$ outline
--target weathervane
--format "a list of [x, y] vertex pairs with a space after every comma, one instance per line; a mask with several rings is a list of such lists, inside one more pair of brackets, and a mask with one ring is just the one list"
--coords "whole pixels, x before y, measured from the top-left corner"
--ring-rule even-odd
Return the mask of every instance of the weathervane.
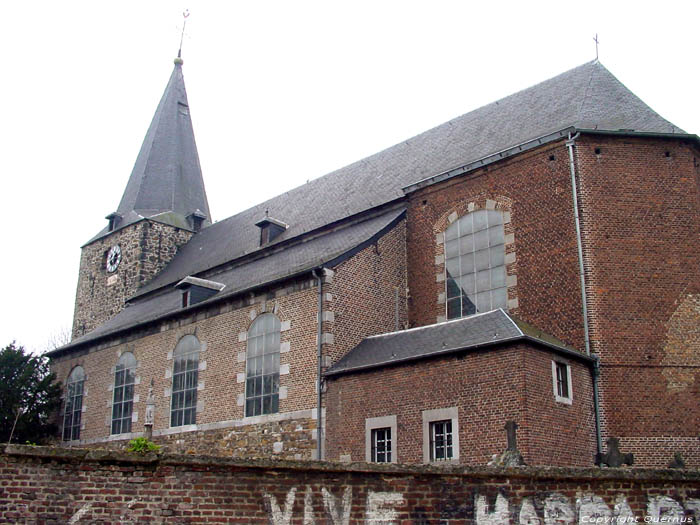
[[596, 44], [596, 61], [598, 61], [598, 44], [599, 46], [598, 34], [596, 33], [594, 40]]
[[182, 14], [183, 14], [183, 24], [180, 44], [178, 52], [178, 58], [181, 58], [181, 51], [185, 32], [186, 22], [187, 18], [191, 15], [188, 9], [185, 9]]

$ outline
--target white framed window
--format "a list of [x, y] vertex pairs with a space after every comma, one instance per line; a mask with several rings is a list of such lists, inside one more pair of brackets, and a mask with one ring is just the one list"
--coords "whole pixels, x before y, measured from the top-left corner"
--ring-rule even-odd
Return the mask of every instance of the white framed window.
[[390, 463], [397, 463], [397, 452], [396, 448], [397, 436], [397, 419], [395, 415], [370, 418], [365, 419], [366, 451], [365, 462]]
[[131, 433], [135, 377], [136, 360], [133, 354], [129, 352], [126, 352], [121, 355], [115, 368], [112, 413], [111, 434]]
[[199, 356], [201, 345], [198, 339], [193, 335], [184, 335], [177, 344], [173, 352], [173, 365], [172, 382], [170, 424], [171, 427], [196, 424], [197, 391], [198, 383]]
[[444, 233], [446, 300], [446, 319], [454, 319], [499, 308], [507, 308], [507, 288], [506, 277], [504, 221], [502, 212], [482, 209], [466, 214], [451, 224]]
[[568, 404], [572, 404], [573, 397], [572, 392], [571, 369], [570, 365], [565, 362], [552, 360], [553, 393], [557, 402]]
[[428, 410], [422, 411], [423, 428], [423, 457], [425, 463], [458, 462], [459, 458], [459, 430], [458, 407], [450, 407], [440, 409]]
[[85, 373], [81, 366], [76, 366], [71, 372], [67, 381], [65, 403], [63, 417], [63, 440], [67, 441], [80, 439], [81, 422], [84, 389]]
[[247, 337], [246, 372], [246, 393], [245, 416], [255, 416], [279, 412], [279, 391], [281, 322], [274, 314], [268, 313], [258, 316], [249, 329]]

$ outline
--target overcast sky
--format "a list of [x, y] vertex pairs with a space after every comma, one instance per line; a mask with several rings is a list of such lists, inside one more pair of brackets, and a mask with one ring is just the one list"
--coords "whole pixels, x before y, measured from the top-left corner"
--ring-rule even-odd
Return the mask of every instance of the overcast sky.
[[170, 74], [179, 43], [183, 8], [190, 10], [183, 50], [184, 72], [199, 154], [213, 218], [218, 221], [272, 196], [399, 142], [452, 118], [596, 58], [593, 36], [599, 34], [601, 63], [662, 116], [688, 132], [700, 133], [698, 38], [699, 1], [485, 2], [335, 1], [179, 2], [150, 0], [135, 2], [4, 2], [2, 11], [0, 99], [3, 105], [0, 130], [2, 177], [0, 204], [3, 237], [0, 267], [5, 292], [0, 320], [0, 347], [14, 340], [37, 352], [45, 350], [50, 339], [71, 326], [81, 246], [106, 224], [105, 216], [116, 209], [144, 136]]

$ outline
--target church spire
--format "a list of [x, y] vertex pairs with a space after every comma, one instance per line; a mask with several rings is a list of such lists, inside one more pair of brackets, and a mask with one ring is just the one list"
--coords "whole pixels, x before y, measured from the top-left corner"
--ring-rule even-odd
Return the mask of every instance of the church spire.
[[189, 229], [196, 229], [192, 223], [191, 216], [195, 213], [198, 217], [205, 216], [202, 226], [209, 224], [211, 219], [194, 136], [182, 69], [183, 60], [178, 56], [174, 61], [174, 68], [141, 147], [117, 211], [107, 216], [110, 223], [105, 233], [137, 221], [144, 217]]

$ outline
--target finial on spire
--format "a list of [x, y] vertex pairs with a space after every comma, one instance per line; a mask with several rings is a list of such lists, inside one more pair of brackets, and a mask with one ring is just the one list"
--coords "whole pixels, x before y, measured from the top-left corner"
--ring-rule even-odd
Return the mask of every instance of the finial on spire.
[[593, 40], [595, 41], [596, 45], [596, 60], [597, 62], [599, 57], [598, 54], [598, 46], [599, 44], [598, 35], [597, 32]]
[[183, 61], [181, 57], [181, 53], [184, 37], [187, 18], [191, 15], [188, 9], [185, 9], [182, 14], [183, 16], [183, 25], [181, 34], [181, 38], [177, 56], [173, 62], [177, 65], [182, 65]]

